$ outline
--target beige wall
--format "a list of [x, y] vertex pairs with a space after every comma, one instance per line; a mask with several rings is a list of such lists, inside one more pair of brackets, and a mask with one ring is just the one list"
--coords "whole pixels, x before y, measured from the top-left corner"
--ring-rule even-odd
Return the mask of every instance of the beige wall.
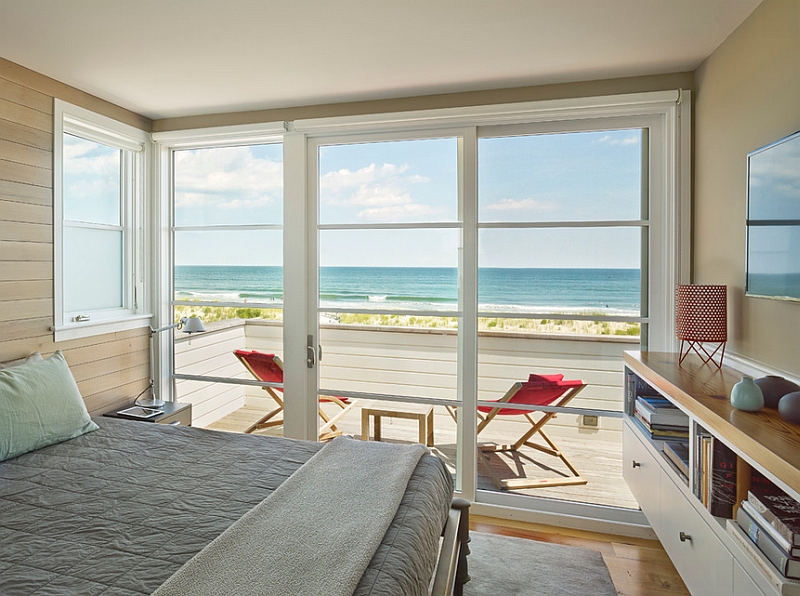
[[53, 325], [53, 182], [52, 174], [53, 126], [53, 98], [59, 98], [147, 130], [152, 126], [149, 120], [0, 58], [0, 361], [15, 359], [39, 350], [46, 356], [58, 349], [63, 351], [90, 411], [99, 412], [129, 400], [148, 384], [148, 336], [144, 330], [104, 335], [91, 339], [54, 343], [49, 327]]
[[729, 351], [795, 375], [800, 375], [800, 303], [744, 297], [746, 250], [745, 222], [746, 208], [746, 153], [800, 130], [800, 0], [766, 0], [695, 72], [694, 229], [694, 282], [729, 285]]

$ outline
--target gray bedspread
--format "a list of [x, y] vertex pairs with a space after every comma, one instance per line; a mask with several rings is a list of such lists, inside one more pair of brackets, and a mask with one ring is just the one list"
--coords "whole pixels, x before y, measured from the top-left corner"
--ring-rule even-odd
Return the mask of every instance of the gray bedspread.
[[[207, 431], [197, 429], [104, 418], [94, 420], [102, 427], [98, 431], [0, 463], [0, 593], [4, 595], [66, 596], [71, 595], [139, 596], [150, 593], [231, 524], [267, 496], [321, 447], [318, 443]], [[452, 494], [452, 479], [441, 461], [427, 454], [415, 469], [397, 514], [354, 593], [358, 596], [393, 596], [416, 593], [428, 583]], [[341, 544], [341, 557], [347, 557], [347, 544]], [[268, 569], [263, 579], [268, 585]]]

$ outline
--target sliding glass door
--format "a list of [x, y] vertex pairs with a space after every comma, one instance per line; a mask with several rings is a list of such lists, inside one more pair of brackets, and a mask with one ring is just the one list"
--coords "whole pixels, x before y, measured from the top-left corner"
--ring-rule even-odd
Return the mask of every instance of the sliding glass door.
[[[225, 143], [223, 132], [211, 132], [209, 146], [180, 144], [170, 147], [171, 236], [171, 319], [197, 313], [211, 332], [176, 342], [173, 376], [179, 400], [193, 402], [197, 425], [216, 427], [218, 421], [250, 409], [254, 421], [285, 403], [283, 423], [258, 432], [310, 439], [346, 434], [371, 440], [427, 443], [449, 465], [461, 494], [477, 503], [635, 523], [642, 521], [621, 477], [622, 351], [632, 349], [670, 350], [674, 345], [672, 294], [682, 263], [677, 165], [681, 129], [674, 98], [597, 100], [599, 106], [537, 105], [280, 123], [282, 143]], [[270, 354], [286, 376], [264, 381], [234, 351]], [[210, 406], [221, 395], [223, 407]]]
[[[639, 348], [647, 313], [648, 195], [648, 129], [640, 128], [587, 130], [585, 123], [582, 130], [544, 133], [531, 126], [481, 128], [478, 144], [479, 273], [478, 376], [480, 434], [478, 438], [479, 487], [490, 501], [514, 495], [628, 508], [638, 507], [621, 478], [622, 351]], [[493, 407], [497, 401], [508, 401], [501, 410]], [[546, 407], [531, 410], [530, 404]]]
[[311, 150], [316, 158], [317, 238], [318, 290], [315, 307], [318, 314], [321, 355], [319, 366], [320, 419], [324, 430], [331, 430], [327, 418], [338, 415], [343, 408], [329, 396], [342, 397], [361, 414], [343, 417], [335, 430], [372, 439], [428, 443], [455, 471], [457, 466], [455, 413], [458, 400], [459, 271], [458, 266], [462, 225], [459, 219], [459, 144], [457, 138], [447, 136], [438, 138], [378, 139], [370, 138], [313, 140]]

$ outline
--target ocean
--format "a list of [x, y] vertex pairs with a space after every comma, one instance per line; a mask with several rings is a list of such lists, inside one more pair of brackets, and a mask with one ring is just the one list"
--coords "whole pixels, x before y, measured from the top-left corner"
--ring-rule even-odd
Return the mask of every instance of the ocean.
[[[479, 270], [479, 309], [506, 314], [518, 312], [527, 313], [543, 312], [580, 314], [599, 313], [610, 315], [638, 316], [640, 312], [640, 272], [636, 269], [534, 269], [484, 268]], [[453, 268], [351, 267], [323, 267], [320, 271], [320, 305], [324, 308], [341, 308], [451, 311], [457, 309], [457, 270]], [[280, 303], [282, 299], [282, 268], [249, 266], [175, 266], [175, 299], [232, 302]]]

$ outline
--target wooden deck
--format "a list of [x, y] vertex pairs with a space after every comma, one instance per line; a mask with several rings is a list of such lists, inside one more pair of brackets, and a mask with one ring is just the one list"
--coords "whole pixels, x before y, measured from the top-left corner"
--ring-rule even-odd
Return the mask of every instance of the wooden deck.
[[[622, 450], [621, 443], [598, 439], [591, 435], [553, 437], [559, 447], [587, 481], [583, 486], [543, 487], [513, 490], [512, 493], [626, 508], [639, 509], [622, 476]], [[559, 460], [533, 449], [524, 447], [514, 454], [496, 453], [486, 454], [496, 473], [503, 477], [546, 478], [569, 475], [568, 471]], [[443, 408], [436, 408], [434, 419], [434, 452], [441, 457], [453, 472], [456, 452], [456, 425]], [[248, 405], [210, 424], [206, 428], [231, 432], [241, 432], [266, 413], [259, 407]], [[384, 417], [382, 425], [383, 441], [412, 442], [419, 440], [417, 421]], [[341, 420], [340, 429], [343, 433], [357, 437], [361, 437], [361, 402]], [[481, 441], [502, 443], [512, 441], [518, 437], [508, 433], [510, 426], [499, 423], [496, 431], [489, 427], [480, 436]], [[478, 489], [498, 490], [480, 463], [478, 473]], [[282, 426], [264, 430], [263, 434], [282, 435]]]

